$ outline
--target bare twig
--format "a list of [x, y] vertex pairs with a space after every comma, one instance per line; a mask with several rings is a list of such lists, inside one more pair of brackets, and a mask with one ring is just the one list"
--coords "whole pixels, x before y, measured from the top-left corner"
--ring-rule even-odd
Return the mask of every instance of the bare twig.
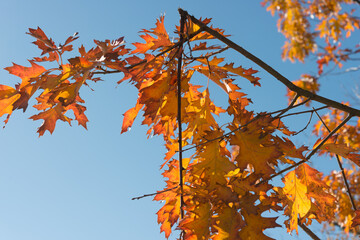
[[[347, 192], [351, 202], [352, 206], [355, 211], [357, 210], [353, 197], [351, 193], [349, 185], [345, 174], [344, 169], [341, 162], [339, 157], [337, 153], [336, 156], [336, 158], [339, 166], [341, 170], [342, 175], [344, 180]], [[330, 130], [325, 123], [321, 117], [317, 112], [314, 108], [314, 110], [315, 112], [318, 117], [324, 126], [327, 130], [329, 133], [330, 131]]]
[[138, 197], [134, 197], [130, 200], [137, 200], [147, 197], [156, 195], [162, 193], [170, 191], [175, 189], [179, 187], [178, 185], [172, 188], [168, 189], [167, 189], [160, 191], [155, 192], [157, 193], [145, 194], [143, 195]]
[[277, 118], [279, 117], [286, 112], [292, 108], [293, 108], [294, 105], [299, 97], [299, 96], [297, 93], [296, 95], [293, 99], [289, 106], [281, 111], [277, 116], [274, 117]]
[[186, 61], [187, 59], [191, 60], [188, 62], [191, 63], [195, 61], [195, 60], [202, 59], [207, 59], [212, 56], [216, 55], [225, 51], [229, 49], [229, 47], [224, 47], [226, 48], [223, 48], [215, 52], [213, 52], [207, 55], [203, 56], [193, 57], [194, 56], [187, 57]]
[[312, 119], [313, 113], [312, 111], [308, 122], [304, 128], [297, 132], [292, 135], [297, 135], [305, 130], [309, 125]]
[[[307, 113], [313, 113], [314, 111], [315, 110], [308, 110], [299, 112], [291, 113], [290, 113], [286, 115], [281, 116], [281, 118], [289, 117], [290, 116], [302, 114]], [[323, 107], [316, 108], [315, 111], [317, 111], [327, 108], [329, 107], [327, 106], [321, 106]]]

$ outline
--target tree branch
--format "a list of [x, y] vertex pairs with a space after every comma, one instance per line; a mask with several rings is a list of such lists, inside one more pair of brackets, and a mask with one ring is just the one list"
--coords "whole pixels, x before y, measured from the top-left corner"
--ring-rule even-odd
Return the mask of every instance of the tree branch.
[[298, 218], [299, 224], [298, 224], [303, 230], [304, 231], [313, 239], [316, 240], [320, 240], [320, 238], [315, 235], [305, 224], [301, 223], [300, 224], [300, 220]]
[[182, 128], [181, 113], [182, 109], [181, 104], [181, 88], [182, 66], [183, 45], [184, 39], [183, 40], [184, 35], [184, 27], [186, 19], [186, 16], [182, 13], [180, 12], [181, 19], [180, 20], [180, 33], [179, 31], [180, 38], [179, 42], [182, 43], [179, 45], [178, 58], [177, 79], [177, 100], [178, 100], [177, 104], [178, 108], [177, 107], [178, 112], [177, 116], [178, 126], [178, 133], [179, 155], [179, 176], [180, 196], [180, 219], [184, 219], [184, 209], [183, 188], [183, 173], [184, 167], [183, 169], [182, 148]]
[[274, 117], [277, 118], [279, 117], [286, 112], [292, 108], [293, 108], [294, 105], [299, 97], [299, 96], [297, 93], [296, 95], [293, 99], [289, 106], [281, 111], [277, 116]]
[[[351, 202], [352, 206], [355, 212], [357, 209], [354, 200], [353, 196], [352, 196], [348, 182], [345, 174], [344, 169], [341, 162], [339, 157], [337, 153], [336, 156], [336, 158], [339, 166], [341, 170], [342, 175], [344, 180], [347, 192]], [[330, 130], [325, 123], [321, 117], [314, 108], [316, 114], [324, 126], [327, 130], [329, 133], [330, 131]]]
[[299, 87], [295, 85], [289, 80], [263, 61], [235, 43], [209, 27], [191, 15], [189, 15], [186, 11], [179, 9], [181, 11], [186, 15], [191, 18], [191, 19], [195, 24], [199, 25], [202, 29], [221, 41], [230, 47], [255, 63], [261, 67], [270, 74], [282, 83], [289, 89], [295, 92], [301, 96], [307, 97], [313, 100], [338, 109], [346, 112], [352, 115], [352, 116], [356, 116], [360, 117], [360, 110], [353, 108], [332, 100], [313, 93]]
[[299, 161], [299, 162], [280, 171], [273, 175], [268, 178], [261, 181], [254, 185], [256, 185], [257, 186], [269, 181], [270, 180], [279, 175], [283, 174], [283, 173], [292, 169], [310, 160], [310, 159], [318, 150], [321, 146], [347, 122], [352, 118], [352, 115], [350, 113], [340, 124], [323, 139], [310, 153], [304, 160]]

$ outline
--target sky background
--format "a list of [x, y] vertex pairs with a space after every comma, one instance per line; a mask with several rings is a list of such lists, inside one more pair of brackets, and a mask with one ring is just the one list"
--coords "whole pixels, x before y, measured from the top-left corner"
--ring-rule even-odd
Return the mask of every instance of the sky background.
[[[90, 85], [95, 91], [85, 88], [80, 93], [86, 102], [88, 122], [88, 131], [74, 123], [72, 127], [59, 121], [52, 136], [48, 132], [40, 139], [36, 131], [42, 122], [27, 119], [37, 112], [32, 109], [33, 101], [25, 113], [15, 111], [5, 129], [0, 129], [0, 239], [13, 240], [87, 240], [144, 239], [153, 240], [164, 239], [164, 234], [160, 234], [156, 213], [162, 204], [152, 201], [152, 197], [136, 201], [131, 198], [163, 189], [164, 183], [159, 168], [163, 161], [165, 150], [160, 136], [147, 139], [145, 127], [140, 126], [141, 118], [136, 120], [130, 132], [121, 135], [122, 113], [135, 105], [137, 95], [134, 87], [129, 84], [115, 85], [122, 75], [103, 77], [105, 81]], [[141, 40], [137, 34], [141, 29], [154, 27], [157, 18], [164, 14], [167, 30], [173, 37], [174, 25], [179, 23], [178, 6], [196, 17], [210, 17], [215, 27], [223, 28], [232, 35], [231, 39], [269, 64], [289, 79], [296, 80], [304, 72], [316, 73], [316, 65], [311, 61], [306, 64], [285, 62], [281, 60], [281, 47], [285, 38], [277, 31], [276, 20], [256, 1], [93, 1], [38, 1], [0, 0], [1, 5], [0, 12], [1, 31], [0, 44], [0, 83], [12, 86], [21, 80], [2, 69], [14, 63], [29, 66], [27, 60], [40, 54], [31, 37], [25, 34], [28, 28], [40, 27], [58, 44], [77, 31], [80, 37], [74, 44], [75, 49], [83, 44], [88, 49], [94, 46], [93, 40], [116, 39], [124, 35], [127, 44]], [[258, 69], [262, 87], [253, 88], [245, 79], [240, 85], [254, 102], [253, 109], [257, 112], [281, 109], [287, 104], [285, 87], [256, 66], [232, 51], [227, 56], [238, 65]], [[357, 74], [348, 74], [338, 78], [328, 78], [321, 80], [321, 95], [340, 101], [348, 94], [345, 86], [356, 86]], [[309, 239], [300, 229], [300, 236], [289, 236], [284, 228], [267, 231], [268, 235], [276, 239]], [[312, 164], [328, 172], [333, 166], [334, 160], [319, 159]], [[303, 129], [307, 121], [307, 117], [298, 120], [290, 119], [287, 124], [295, 130]], [[298, 145], [313, 143], [310, 133], [306, 133], [294, 142]], [[322, 227], [314, 226], [313, 231], [319, 233]], [[219, 92], [214, 98], [226, 97]], [[176, 231], [171, 240], [179, 235]]]

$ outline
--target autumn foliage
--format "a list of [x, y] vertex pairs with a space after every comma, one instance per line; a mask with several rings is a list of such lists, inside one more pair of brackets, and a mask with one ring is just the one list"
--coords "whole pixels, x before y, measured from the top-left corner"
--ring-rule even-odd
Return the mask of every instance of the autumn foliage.
[[[100, 80], [100, 76], [119, 73], [122, 78], [118, 83], [128, 81], [139, 91], [135, 106], [124, 113], [122, 133], [128, 131], [137, 116], [142, 113], [142, 123], [148, 127], [147, 135], [158, 135], [163, 137], [166, 151], [162, 168], [167, 187], [155, 195], [154, 200], [165, 202], [157, 214], [161, 230], [167, 239], [175, 228], [181, 230], [180, 239], [192, 240], [201, 239], [273, 239], [265, 235], [264, 230], [281, 226], [276, 216], [283, 215], [287, 218], [284, 223], [288, 232], [298, 232], [299, 226], [305, 229], [315, 220], [320, 223], [336, 223], [348, 232], [360, 224], [360, 213], [351, 205], [349, 195], [343, 191], [344, 179], [337, 172], [326, 176], [306, 163], [313, 155], [322, 154], [349, 160], [351, 168], [343, 172], [349, 181], [350, 191], [359, 196], [358, 180], [360, 124], [345, 124], [352, 117], [359, 117], [358, 111], [339, 103], [343, 109], [338, 109], [330, 103], [321, 108], [332, 107], [329, 115], [325, 115], [313, 129], [319, 139], [315, 146], [296, 146], [292, 141], [292, 136], [298, 133], [287, 128], [282, 120], [290, 110], [296, 113], [296, 107], [304, 104], [311, 105], [310, 98], [300, 92], [289, 91], [290, 101], [289, 107], [273, 112], [254, 113], [248, 109], [252, 102], [239, 86], [245, 80], [256, 88], [261, 87], [261, 81], [255, 69], [228, 62], [220, 53], [235, 47], [215, 44], [215, 39], [227, 38], [223, 30], [210, 26], [210, 19], [198, 20], [181, 10], [181, 22], [175, 31], [177, 37], [171, 39], [164, 25], [164, 16], [157, 20], [154, 28], [141, 31], [142, 42], [133, 43], [132, 48], [126, 46], [122, 37], [113, 41], [94, 41], [95, 47], [87, 50], [82, 46], [77, 49], [77, 56], [69, 59], [62, 59], [65, 52], [76, 52], [72, 45], [77, 35], [71, 36], [63, 44], [57, 44], [40, 29], [29, 29], [28, 34], [35, 38], [34, 44], [42, 51], [40, 56], [30, 60], [30, 66], [26, 67], [15, 64], [4, 69], [20, 78], [21, 82], [13, 87], [0, 85], [0, 116], [6, 115], [5, 125], [15, 109], [27, 110], [29, 99], [34, 98], [38, 101], [34, 107], [40, 112], [29, 119], [44, 121], [37, 131], [41, 137], [47, 130], [52, 134], [59, 119], [70, 124], [75, 121], [86, 129], [87, 122], [85, 102], [79, 94], [82, 87]], [[327, 44], [324, 51], [319, 53], [319, 73], [331, 60], [338, 65], [358, 49], [341, 49], [339, 44], [333, 44], [333, 40], [340, 40], [344, 31], [347, 38], [359, 25], [359, 20], [348, 13], [340, 13], [340, 3], [349, 1], [310, 1], [304, 9], [300, 1], [264, 1], [273, 15], [277, 10], [280, 14], [279, 28], [289, 40], [284, 47], [284, 58], [303, 61], [308, 54], [317, 51], [315, 37], [323, 38]], [[302, 80], [294, 84], [314, 95], [320, 90], [316, 76], [302, 75]], [[211, 95], [215, 86], [227, 100], [227, 106], [218, 106]], [[316, 29], [311, 29], [307, 22], [312, 15], [321, 20]], [[276, 184], [270, 180], [282, 174], [279, 168], [289, 170], [282, 178], [283, 184]], [[226, 124], [220, 124], [217, 117], [229, 119]], [[43, 63], [53, 63], [53, 68], [45, 68]], [[337, 132], [332, 131], [339, 126], [343, 128]], [[353, 201], [358, 204], [358, 196]], [[326, 11], [332, 11], [331, 17]]]

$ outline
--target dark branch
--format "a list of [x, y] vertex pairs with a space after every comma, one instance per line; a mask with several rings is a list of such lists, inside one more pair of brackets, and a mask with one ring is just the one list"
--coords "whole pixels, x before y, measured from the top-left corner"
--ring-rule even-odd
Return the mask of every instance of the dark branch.
[[257, 183], [256, 186], [264, 183], [267, 182], [275, 177], [280, 175], [287, 171], [288, 171], [310, 160], [310, 159], [319, 149], [328, 139], [332, 136], [347, 122], [352, 118], [352, 115], [349, 114], [340, 124], [323, 139], [310, 153], [304, 160], [299, 161], [299, 162], [280, 171], [266, 179], [263, 180]]
[[263, 61], [243, 48], [233, 42], [216, 31], [207, 26], [203, 23], [183, 10], [180, 10], [185, 14], [190, 17], [192, 21], [201, 27], [202, 29], [221, 41], [226, 44], [231, 48], [240, 53], [244, 56], [252, 61], [261, 67], [274, 77], [285, 85], [289, 89], [304, 97], [310, 98], [310, 99], [338, 109], [346, 112], [354, 116], [360, 116], [360, 110], [353, 108], [332, 100], [313, 93], [299, 87], [295, 85], [289, 80]]
[[[339, 166], [341, 170], [342, 175], [344, 180], [347, 192], [351, 202], [352, 206], [355, 211], [357, 210], [354, 200], [353, 196], [352, 196], [348, 182], [345, 174], [344, 169], [341, 162], [339, 157], [337, 153], [336, 155], [336, 158]], [[316, 114], [324, 126], [327, 130], [329, 133], [330, 131], [330, 130], [325, 123], [319, 114], [315, 111]]]
[[305, 224], [299, 222], [301, 221], [298, 219], [299, 223], [299, 225], [312, 239], [316, 240], [320, 240], [320, 238], [315, 235]]
[[184, 35], [184, 27], [186, 20], [186, 16], [180, 12], [181, 17], [180, 24], [180, 33], [179, 31], [180, 38], [179, 42], [182, 43], [179, 45], [178, 58], [177, 79], [177, 97], [178, 103], [177, 101], [178, 109], [177, 107], [178, 112], [177, 116], [178, 128], [178, 134], [179, 154], [179, 175], [180, 197], [180, 219], [184, 219], [184, 214], [183, 183], [183, 171], [182, 146], [182, 128], [181, 113], [182, 109], [181, 102], [181, 87], [182, 67], [182, 63]]
[[297, 135], [305, 130], [309, 125], [312, 119], [313, 113], [312, 111], [308, 122], [304, 128], [297, 132], [292, 135]]
[[274, 117], [276, 118], [280, 117], [280, 116], [292, 108], [293, 108], [294, 105], [299, 97], [299, 96], [297, 93], [296, 95], [288, 107], [284, 109], [276, 116]]
[[[281, 116], [281, 118], [289, 117], [290, 116], [302, 114], [307, 113], [313, 113], [314, 111], [315, 110], [308, 110], [299, 112], [291, 113], [290, 113], [286, 115]], [[322, 107], [316, 108], [315, 111], [317, 111], [327, 108], [328, 108], [328, 106], [324, 106]]]

